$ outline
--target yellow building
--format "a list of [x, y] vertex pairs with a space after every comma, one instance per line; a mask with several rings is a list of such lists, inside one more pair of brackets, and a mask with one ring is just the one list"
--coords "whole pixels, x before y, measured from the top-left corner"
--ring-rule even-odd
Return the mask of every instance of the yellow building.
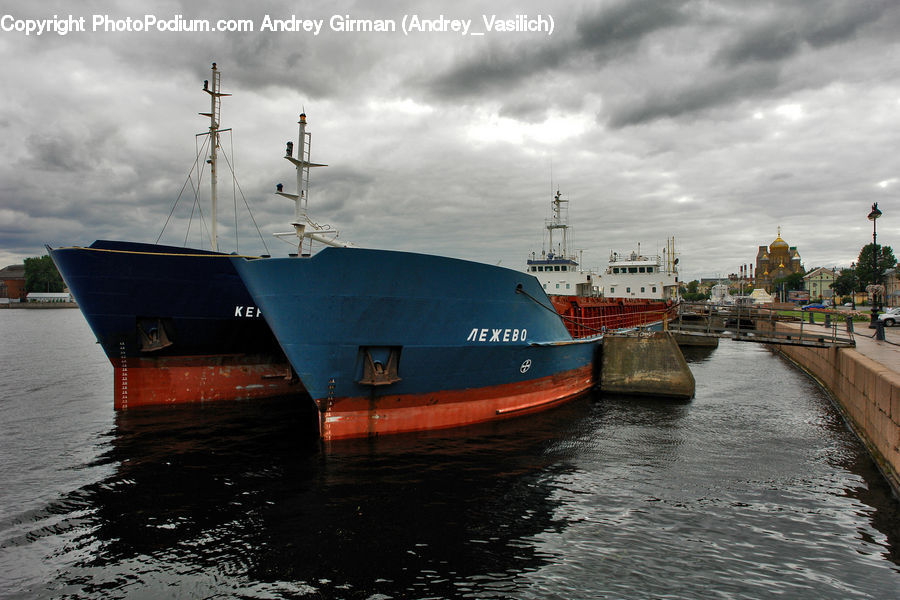
[[768, 246], [759, 246], [756, 261], [756, 288], [761, 288], [772, 294], [774, 290], [774, 282], [778, 279], [783, 278], [795, 273], [803, 273], [800, 256], [795, 246], [789, 246], [781, 237], [781, 229], [779, 226], [777, 238]]
[[835, 277], [835, 269], [821, 267], [811, 271], [804, 276], [804, 284], [805, 288], [810, 294], [810, 302], [833, 299], [833, 292], [832, 287]]

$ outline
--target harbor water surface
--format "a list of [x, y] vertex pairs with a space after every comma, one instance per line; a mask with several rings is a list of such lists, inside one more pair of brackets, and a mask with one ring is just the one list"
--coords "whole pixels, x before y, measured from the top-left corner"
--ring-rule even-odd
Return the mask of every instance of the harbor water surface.
[[687, 355], [698, 385], [690, 403], [593, 395], [539, 415], [457, 430], [324, 444], [311, 436], [308, 403], [297, 398], [143, 409], [115, 414], [112, 408], [112, 370], [78, 310], [0, 310], [0, 597], [7, 598], [698, 598], [900, 598], [900, 505], [823, 391], [804, 374], [761, 346], [724, 341], [718, 349]]

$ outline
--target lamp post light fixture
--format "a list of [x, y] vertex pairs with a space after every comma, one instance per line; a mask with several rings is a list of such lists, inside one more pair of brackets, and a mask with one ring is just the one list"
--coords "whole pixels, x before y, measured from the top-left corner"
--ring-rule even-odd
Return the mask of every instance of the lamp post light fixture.
[[[880, 280], [878, 269], [878, 251], [877, 244], [876, 221], [883, 214], [878, 208], [877, 202], [872, 204], [872, 209], [867, 218], [873, 222], [873, 285], [877, 285]], [[877, 293], [872, 293], [872, 303], [870, 328], [875, 329], [877, 324], [878, 310]]]

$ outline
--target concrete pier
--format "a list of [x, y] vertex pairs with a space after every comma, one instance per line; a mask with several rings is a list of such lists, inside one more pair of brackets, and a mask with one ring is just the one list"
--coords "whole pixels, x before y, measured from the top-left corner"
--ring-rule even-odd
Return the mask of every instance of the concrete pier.
[[600, 377], [601, 392], [658, 396], [682, 399], [694, 398], [695, 388], [695, 380], [672, 334], [668, 332], [658, 332], [650, 335], [630, 336], [606, 336], [603, 341]]
[[[848, 424], [866, 446], [896, 495], [900, 498], [900, 344], [900, 335], [891, 330], [886, 341], [877, 341], [865, 336], [865, 331], [855, 336], [856, 348], [819, 348], [796, 346], [771, 346], [772, 350], [784, 355], [816, 379], [832, 395]], [[789, 329], [797, 326], [789, 324], [777, 324], [778, 329]]]
[[718, 347], [719, 340], [716, 335], [693, 334], [674, 331], [676, 332], [671, 332], [677, 343], [681, 347], [695, 347], [714, 348]]

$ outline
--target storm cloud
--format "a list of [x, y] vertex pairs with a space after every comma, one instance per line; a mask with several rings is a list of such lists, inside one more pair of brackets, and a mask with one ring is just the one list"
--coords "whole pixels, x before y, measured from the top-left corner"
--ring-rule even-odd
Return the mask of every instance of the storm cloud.
[[[798, 246], [806, 267], [849, 265], [872, 234], [866, 215], [872, 202], [880, 202], [879, 241], [898, 243], [900, 112], [900, 5], [887, 1], [802, 0], [780, 2], [623, 0], [552, 6], [544, 2], [345, 2], [151, 2], [136, 12], [126, 4], [13, 1], [2, 9], [13, 20], [86, 17], [102, 13], [119, 20], [144, 16], [252, 22], [252, 32], [77, 32], [26, 36], [22, 31], [0, 31], [4, 92], [0, 104], [0, 267], [43, 252], [43, 245], [88, 244], [99, 237], [155, 242], [168, 218], [163, 242], [182, 243], [192, 217], [189, 245], [208, 245], [207, 227], [196, 222], [200, 209], [208, 220], [206, 181], [190, 173], [209, 100], [201, 88], [214, 61], [223, 74], [223, 126], [231, 130], [222, 140], [240, 185], [220, 174], [222, 243], [249, 252], [289, 252], [271, 233], [286, 230], [293, 208], [273, 191], [276, 183], [292, 184], [293, 168], [283, 158], [285, 141], [296, 139], [298, 113], [307, 112], [313, 137], [313, 159], [331, 166], [313, 171], [309, 209], [314, 220], [332, 224], [357, 245], [437, 253], [520, 268], [528, 252], [541, 250], [551, 195], [559, 188], [569, 200], [574, 249], [583, 250], [585, 267], [604, 267], [609, 251], [653, 250], [675, 235], [685, 278], [728, 274], [754, 259], [757, 245], [771, 243], [779, 226], [789, 244]], [[470, 19], [473, 36], [452, 32], [337, 32], [328, 27], [332, 17], [401, 22], [406, 14], [434, 20]], [[485, 32], [484, 18], [515, 19], [553, 18], [554, 31]], [[259, 30], [265, 16], [273, 19], [321, 19], [322, 33]]]

